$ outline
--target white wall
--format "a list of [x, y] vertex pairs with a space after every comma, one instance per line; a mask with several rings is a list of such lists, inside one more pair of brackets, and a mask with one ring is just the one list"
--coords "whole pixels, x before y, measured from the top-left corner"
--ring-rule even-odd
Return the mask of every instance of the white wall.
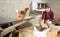
[[[12, 21], [16, 20], [16, 9], [19, 10], [21, 10], [25, 8], [25, 7], [29, 7], [31, 2], [32, 1], [40, 1], [40, 0], [0, 0], [0, 23], [5, 22]], [[60, 5], [60, 0], [47, 0], [48, 4], [49, 2], [55, 14], [55, 17], [60, 18], [60, 15], [59, 17], [60, 13], [60, 7], [59, 3]], [[46, 3], [46, 0], [42, 0], [41, 1], [45, 1]]]

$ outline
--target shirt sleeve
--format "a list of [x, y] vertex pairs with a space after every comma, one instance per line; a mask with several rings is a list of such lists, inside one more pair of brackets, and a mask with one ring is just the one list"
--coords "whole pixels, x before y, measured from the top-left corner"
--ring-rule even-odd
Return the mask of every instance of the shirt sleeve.
[[42, 19], [45, 19], [45, 10], [42, 14]]
[[49, 20], [53, 21], [54, 19], [54, 13], [51, 9], [51, 19]]
[[52, 10], [52, 19], [54, 19], [54, 12]]

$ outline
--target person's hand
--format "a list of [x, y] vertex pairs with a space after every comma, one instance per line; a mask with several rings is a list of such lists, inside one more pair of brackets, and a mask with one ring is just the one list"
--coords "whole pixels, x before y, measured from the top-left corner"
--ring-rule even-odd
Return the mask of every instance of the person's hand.
[[49, 22], [49, 18], [48, 20], [45, 21], [48, 22]]
[[22, 29], [19, 29], [18, 32], [22, 32]]

